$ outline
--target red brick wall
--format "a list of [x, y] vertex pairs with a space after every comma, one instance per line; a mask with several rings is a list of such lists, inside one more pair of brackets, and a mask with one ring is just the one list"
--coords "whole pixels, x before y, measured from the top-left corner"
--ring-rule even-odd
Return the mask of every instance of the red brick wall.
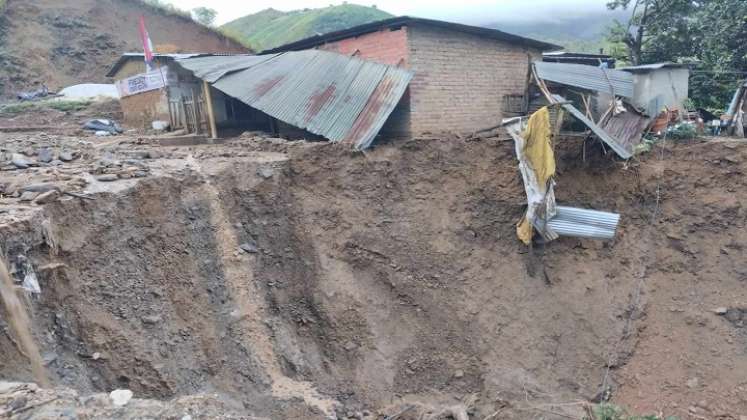
[[393, 30], [385, 29], [381, 31], [365, 34], [355, 37], [332, 42], [318, 46], [319, 49], [336, 52], [347, 55], [355, 55], [361, 58], [390, 65], [407, 65], [408, 52], [407, 37], [407, 31], [405, 27]]
[[527, 78], [529, 55], [538, 60], [541, 56], [540, 51], [505, 42], [449, 30], [415, 24], [408, 27], [409, 67], [416, 74], [410, 85], [411, 100], [410, 123], [412, 134], [443, 131], [470, 132], [499, 124], [502, 118], [501, 110], [504, 94], [524, 94]]

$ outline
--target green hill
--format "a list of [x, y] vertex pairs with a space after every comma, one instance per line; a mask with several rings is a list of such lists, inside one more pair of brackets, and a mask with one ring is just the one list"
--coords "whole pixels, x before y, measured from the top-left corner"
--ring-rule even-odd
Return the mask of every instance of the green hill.
[[255, 51], [259, 51], [275, 47], [315, 35], [334, 31], [392, 17], [392, 15], [376, 8], [351, 4], [343, 4], [316, 9], [307, 9], [284, 12], [270, 8], [232, 21], [221, 26], [221, 30], [250, 44]]

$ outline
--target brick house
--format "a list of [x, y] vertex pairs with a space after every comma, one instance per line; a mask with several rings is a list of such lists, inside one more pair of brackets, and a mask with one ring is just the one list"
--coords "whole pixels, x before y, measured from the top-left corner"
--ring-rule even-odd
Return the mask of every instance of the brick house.
[[393, 136], [407, 136], [439, 131], [470, 132], [497, 125], [517, 102], [521, 104], [527, 88], [530, 61], [542, 59], [542, 52], [562, 48], [555, 45], [491, 29], [433, 20], [404, 16], [366, 24], [344, 30], [316, 36], [288, 44], [263, 52], [270, 53], [311, 49], [322, 49], [406, 68], [416, 74], [404, 96], [382, 130], [382, 134]]

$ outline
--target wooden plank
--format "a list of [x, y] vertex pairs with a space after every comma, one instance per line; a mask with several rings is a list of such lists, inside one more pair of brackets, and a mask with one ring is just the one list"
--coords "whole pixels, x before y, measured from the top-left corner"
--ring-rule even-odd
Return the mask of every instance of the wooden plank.
[[212, 102], [212, 99], [210, 90], [210, 86], [207, 81], [203, 81], [204, 97], [207, 107], [208, 120], [212, 139], [217, 139], [217, 129]]

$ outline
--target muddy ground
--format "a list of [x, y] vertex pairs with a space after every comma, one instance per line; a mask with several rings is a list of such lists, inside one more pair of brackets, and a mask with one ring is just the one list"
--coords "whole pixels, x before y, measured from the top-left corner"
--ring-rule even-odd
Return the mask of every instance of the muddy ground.
[[[417, 418], [469, 400], [471, 419], [583, 418], [585, 403], [609, 399], [633, 412], [736, 420], [747, 413], [747, 307], [745, 246], [747, 143], [733, 139], [706, 139], [676, 144], [671, 141], [630, 162], [619, 162], [589, 144], [584, 162], [580, 140], [564, 139], [558, 146], [558, 203], [617, 212], [623, 216], [616, 239], [604, 242], [566, 238], [528, 249], [515, 238], [515, 225], [524, 211], [525, 198], [511, 142], [502, 137], [471, 140], [440, 136], [390, 143], [365, 153], [352, 152], [348, 146], [244, 137], [210, 145], [162, 146], [154, 138], [130, 136], [102, 139], [76, 133], [0, 132], [4, 156], [21, 153], [33, 163], [42, 147], [52, 149], [53, 161], [21, 170], [3, 162], [0, 208], [0, 245], [19, 280], [32, 268], [39, 280], [41, 294], [24, 294], [52, 383], [84, 395], [127, 388], [138, 398], [164, 400], [214, 394], [235, 413], [271, 418]], [[8, 328], [0, 320], [0, 379], [31, 382], [31, 373]], [[56, 185], [61, 194], [50, 202], [19, 201], [24, 186], [41, 183]], [[188, 412], [196, 418], [214, 418], [215, 412]], [[72, 154], [73, 160], [59, 160], [61, 151]]]

